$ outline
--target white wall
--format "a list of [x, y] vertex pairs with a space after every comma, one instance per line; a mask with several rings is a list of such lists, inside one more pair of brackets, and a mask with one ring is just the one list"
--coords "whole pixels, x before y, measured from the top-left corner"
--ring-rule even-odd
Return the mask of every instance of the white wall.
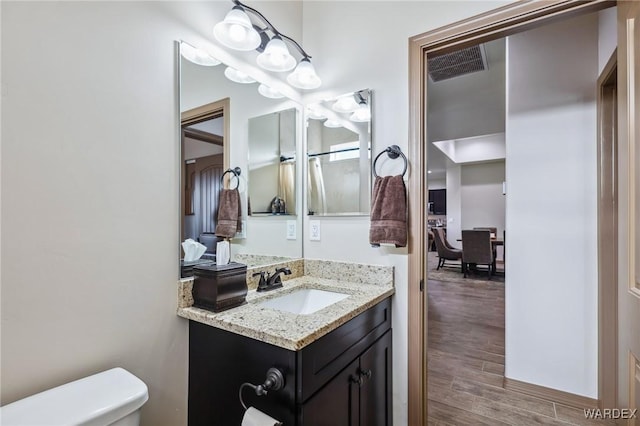
[[446, 180], [444, 179], [430, 179], [429, 177], [428, 182], [428, 188], [429, 190], [442, 189], [446, 189]]
[[184, 138], [184, 160], [194, 159], [212, 155], [223, 154], [223, 147], [215, 144], [189, 138]]
[[600, 74], [606, 65], [617, 45], [617, 7], [611, 7], [598, 12], [598, 73]]
[[447, 207], [447, 240], [455, 247], [461, 247], [461, 244], [456, 240], [461, 239], [462, 221], [462, 216], [461, 165], [453, 163], [448, 163], [446, 171], [446, 187], [447, 191], [446, 195]]
[[249, 140], [251, 144], [248, 151], [251, 166], [247, 168], [249, 175], [248, 195], [251, 201], [252, 212], [269, 212], [272, 199], [279, 195], [280, 138], [280, 114], [266, 114], [249, 119]]
[[[455, 144], [455, 161], [458, 163], [468, 163], [504, 159], [506, 154], [505, 139], [504, 132], [495, 134], [485, 135], [457, 140]], [[480, 112], [478, 115], [482, 115]]]
[[[328, 2], [318, 1], [305, 1], [303, 11], [304, 46], [317, 58], [316, 67], [323, 80], [323, 89], [309, 96], [311, 100], [322, 99], [367, 87], [374, 90], [372, 148], [372, 157], [389, 145], [398, 144], [406, 154], [408, 134], [408, 53], [407, 42], [409, 37], [500, 6], [509, 2], [463, 1], [456, 2], [442, 1], [416, 2], [385, 1], [364, 3], [355, 1]], [[305, 236], [304, 250], [305, 257], [352, 261], [395, 266], [396, 293], [393, 304], [394, 352], [394, 424], [401, 425], [406, 424], [407, 384], [407, 290], [407, 250], [385, 247], [372, 249], [368, 243], [369, 217], [335, 218], [311, 218], [322, 220], [321, 241], [311, 241]], [[381, 176], [402, 171], [402, 161], [380, 161], [378, 172]], [[305, 219], [305, 233], [308, 226], [309, 217]]]
[[506, 308], [506, 377], [593, 398], [597, 398], [597, 335], [596, 166], [596, 81], [598, 70], [598, 15], [591, 14], [509, 37], [507, 63], [507, 156], [506, 173], [508, 185], [507, 205]]
[[502, 184], [505, 179], [505, 161], [465, 165], [461, 166], [461, 219], [462, 229], [470, 229], [489, 226], [498, 228], [498, 236], [502, 238], [502, 233], [505, 228], [505, 196], [502, 192]]

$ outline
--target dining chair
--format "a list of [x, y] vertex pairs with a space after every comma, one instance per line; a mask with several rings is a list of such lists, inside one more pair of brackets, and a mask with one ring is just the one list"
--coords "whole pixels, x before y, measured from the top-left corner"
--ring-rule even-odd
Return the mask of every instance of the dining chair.
[[466, 279], [470, 264], [479, 265], [487, 265], [488, 279], [490, 280], [493, 273], [493, 267], [494, 255], [491, 242], [490, 230], [477, 230], [462, 230], [462, 263], [464, 276]]
[[493, 238], [497, 237], [497, 227], [474, 227], [473, 230], [489, 230], [490, 232], [493, 236]]
[[434, 234], [431, 228], [429, 226], [428, 231], [428, 240], [427, 251], [435, 251], [433, 250], [434, 240]]
[[[443, 229], [439, 228], [432, 228], [435, 243], [439, 259], [437, 270], [444, 266], [446, 261], [454, 261], [461, 260], [463, 256], [463, 252], [450, 246], [446, 240]], [[464, 272], [463, 264], [461, 262], [461, 271]]]
[[[491, 234], [490, 235], [491, 238], [497, 238], [497, 227], [474, 227], [473, 230], [489, 230]], [[493, 251], [493, 256], [495, 260], [497, 255], [496, 247], [494, 244], [492, 247]]]

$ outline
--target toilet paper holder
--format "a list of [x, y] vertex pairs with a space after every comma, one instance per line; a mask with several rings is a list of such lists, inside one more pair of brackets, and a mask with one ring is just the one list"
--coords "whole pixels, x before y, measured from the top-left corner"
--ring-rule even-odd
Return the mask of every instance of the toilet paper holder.
[[249, 387], [253, 389], [258, 397], [265, 395], [270, 391], [277, 391], [281, 389], [285, 386], [285, 381], [283, 373], [279, 369], [272, 367], [268, 369], [264, 383], [257, 385], [246, 382], [241, 385], [239, 389], [239, 395], [240, 403], [246, 412], [247, 407], [243, 400], [242, 392], [245, 387]]

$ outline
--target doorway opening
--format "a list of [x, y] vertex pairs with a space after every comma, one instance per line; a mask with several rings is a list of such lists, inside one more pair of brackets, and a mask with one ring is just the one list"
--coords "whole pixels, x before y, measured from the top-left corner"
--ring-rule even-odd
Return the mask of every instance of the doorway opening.
[[[229, 98], [183, 112], [181, 116], [181, 179], [180, 188], [181, 210], [180, 241], [191, 239], [206, 246], [206, 251], [202, 259], [214, 258], [217, 243], [220, 239], [215, 234], [216, 220], [218, 204], [218, 194], [223, 184], [223, 178], [229, 163]], [[181, 275], [188, 272], [188, 265], [181, 261]]]
[[[427, 55], [438, 55], [535, 28], [552, 21], [559, 21], [559, 17], [567, 18], [609, 7], [616, 3], [610, 2], [545, 2], [545, 5], [519, 4], [509, 6], [412, 38], [410, 50], [410, 154], [414, 161], [414, 173], [409, 182], [409, 191], [415, 200], [410, 200], [411, 232], [409, 270], [410, 285], [409, 296], [409, 369], [412, 373], [409, 377], [409, 424], [427, 422], [427, 396], [426, 377], [427, 365], [426, 348], [428, 324], [427, 292], [421, 292], [422, 286], [413, 284], [423, 282], [428, 277], [427, 268], [428, 243], [426, 219], [428, 212], [427, 193], [427, 166], [428, 157], [425, 144], [428, 125], [425, 120], [428, 97], [424, 76], [428, 68]], [[525, 382], [512, 381], [513, 388], [533, 394], [538, 388], [519, 386]], [[595, 401], [590, 398], [572, 400], [585, 407], [593, 406]], [[560, 392], [553, 395], [571, 400], [572, 394]], [[507, 254], [507, 269], [514, 270], [509, 265], [510, 255]], [[596, 229], [591, 229], [595, 239]], [[517, 234], [513, 241], [519, 240]], [[596, 82], [592, 81], [594, 90]], [[594, 158], [597, 151], [593, 149]]]

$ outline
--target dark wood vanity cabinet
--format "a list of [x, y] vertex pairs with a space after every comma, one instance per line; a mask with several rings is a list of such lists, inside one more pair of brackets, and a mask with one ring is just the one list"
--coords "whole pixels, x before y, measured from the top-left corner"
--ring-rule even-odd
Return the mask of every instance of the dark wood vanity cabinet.
[[259, 397], [251, 389], [245, 388], [243, 394], [245, 403], [258, 409], [289, 426], [351, 426], [392, 425], [392, 353], [391, 308], [390, 299], [386, 299], [299, 351], [293, 351], [196, 322], [190, 320], [189, 353], [189, 396], [188, 421], [190, 426], [207, 425], [240, 425], [244, 413], [238, 394], [241, 383], [263, 384], [268, 368], [273, 367], [280, 369], [286, 380], [282, 390]]
[[304, 404], [302, 410], [302, 425], [307, 426], [349, 426], [358, 425], [367, 426], [392, 425], [391, 376], [391, 331], [388, 331], [359, 357], [332, 379], [319, 391]]

